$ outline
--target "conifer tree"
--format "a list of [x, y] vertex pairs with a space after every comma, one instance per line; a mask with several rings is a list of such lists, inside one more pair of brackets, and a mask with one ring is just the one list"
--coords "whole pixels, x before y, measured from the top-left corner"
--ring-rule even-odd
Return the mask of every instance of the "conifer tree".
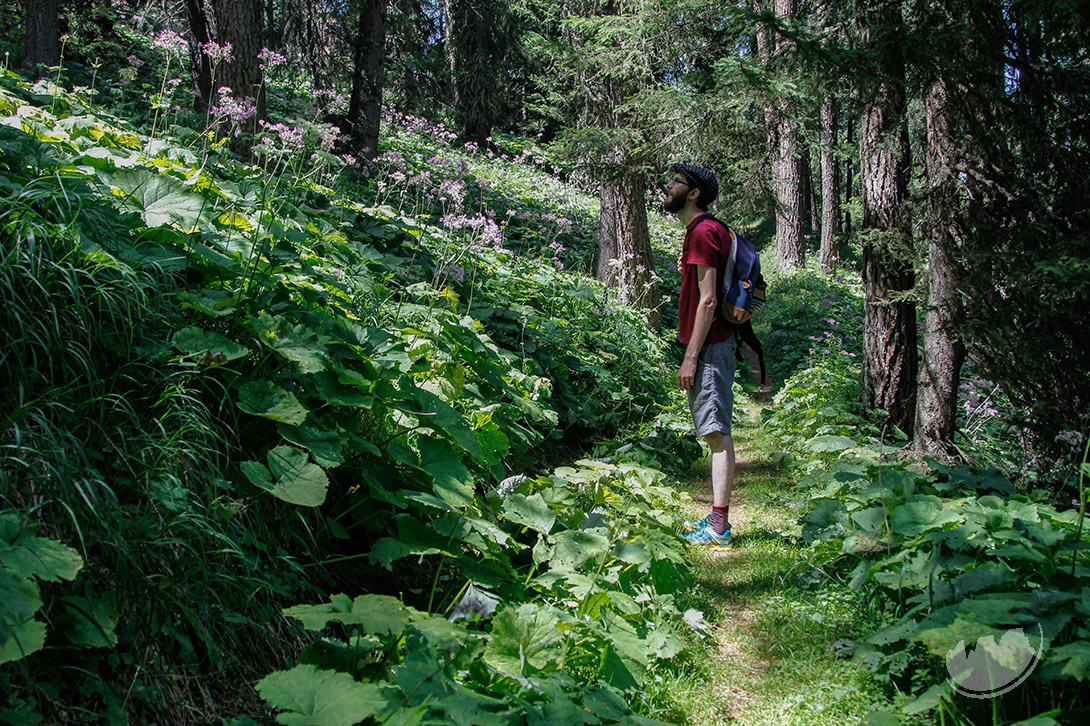
[[448, 58], [452, 104], [462, 135], [482, 145], [486, 143], [504, 108], [508, 86], [508, 73], [517, 43], [517, 36], [514, 19], [507, 4], [494, 0], [444, 0], [446, 24], [444, 41]]
[[[819, 265], [824, 273], [830, 274], [838, 268], [840, 263], [839, 237], [841, 233], [840, 214], [840, 197], [841, 191], [840, 168], [835, 150], [838, 139], [840, 112], [840, 104], [831, 84], [826, 84], [827, 91], [821, 101], [820, 118], [821, 137], [820, 144], [821, 208]], [[837, 5], [831, 0], [821, 0], [817, 10], [817, 15], [820, 26], [819, 32], [827, 41], [839, 38]]]
[[873, 58], [875, 72], [863, 82], [860, 91], [865, 104], [860, 121], [860, 170], [863, 204], [863, 281], [865, 293], [864, 345], [861, 395], [864, 406], [888, 412], [890, 424], [911, 437], [914, 422], [918, 362], [915, 305], [911, 297], [915, 286], [913, 243], [906, 209], [909, 162], [909, 150], [906, 120], [905, 61], [896, 34], [904, 27], [899, 0], [864, 0], [858, 20], [861, 46]]
[[230, 44], [232, 49], [231, 58], [221, 66], [219, 85], [230, 87], [234, 98], [251, 98], [256, 105], [258, 118], [265, 117], [265, 96], [262, 80], [262, 72], [258, 57], [263, 47], [263, 16], [261, 0], [213, 0], [213, 8], [218, 39], [221, 45]]
[[39, 66], [49, 67], [58, 65], [60, 58], [59, 23], [59, 0], [23, 0], [26, 20], [26, 52], [24, 65], [35, 75]]
[[353, 72], [349, 105], [346, 123], [353, 150], [373, 159], [378, 147], [384, 79], [386, 20], [386, 0], [363, 0], [360, 4], [358, 27], [355, 40]]
[[[772, 121], [769, 133], [775, 144], [769, 146], [773, 157], [772, 170], [776, 204], [776, 261], [783, 270], [804, 265], [803, 227], [806, 192], [803, 180], [804, 168], [802, 157], [804, 153], [800, 138], [799, 125], [796, 116], [796, 104], [784, 88], [775, 100], [770, 114]], [[786, 35], [777, 32], [772, 42], [771, 67], [774, 73], [785, 77], [793, 72], [792, 56], [794, 44]], [[796, 0], [773, 0], [776, 17], [785, 27], [795, 20]]]
[[934, 61], [921, 78], [926, 132], [924, 153], [925, 207], [927, 219], [928, 256], [926, 313], [913, 445], [915, 449], [937, 455], [953, 455], [960, 374], [966, 348], [960, 330], [965, 317], [958, 289], [960, 271], [958, 261], [965, 253], [967, 224], [959, 200], [961, 185], [959, 177], [971, 145], [964, 141], [958, 145], [959, 109], [964, 107], [954, 98], [965, 93], [957, 70], [970, 60], [962, 51], [969, 42], [961, 28], [962, 13], [956, 0], [939, 0], [925, 5], [917, 22], [931, 29], [935, 52], [930, 54]]

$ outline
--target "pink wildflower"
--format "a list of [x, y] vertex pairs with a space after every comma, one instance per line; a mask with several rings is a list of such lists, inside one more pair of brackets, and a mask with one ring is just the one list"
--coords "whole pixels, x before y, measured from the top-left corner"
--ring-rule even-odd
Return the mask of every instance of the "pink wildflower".
[[214, 65], [224, 62], [230, 62], [232, 59], [232, 46], [230, 43], [218, 44], [210, 40], [201, 47], [203, 51]]
[[173, 30], [163, 30], [153, 39], [153, 44], [169, 55], [180, 55], [187, 50], [187, 45], [185, 39]]

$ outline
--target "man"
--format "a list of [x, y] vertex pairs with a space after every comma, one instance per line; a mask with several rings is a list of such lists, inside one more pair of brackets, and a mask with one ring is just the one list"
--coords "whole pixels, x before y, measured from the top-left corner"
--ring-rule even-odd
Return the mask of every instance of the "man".
[[697, 436], [704, 438], [711, 452], [713, 506], [710, 514], [700, 521], [686, 523], [693, 530], [684, 537], [692, 543], [716, 549], [730, 547], [732, 543], [728, 514], [735, 462], [731, 425], [732, 418], [735, 338], [732, 328], [717, 315], [719, 285], [725, 273], [731, 242], [729, 231], [706, 211], [719, 192], [714, 172], [689, 164], [673, 164], [674, 178], [666, 184], [663, 209], [674, 215], [687, 227], [679, 264], [682, 279], [679, 301], [679, 339], [686, 347], [678, 378], [679, 389], [686, 391]]

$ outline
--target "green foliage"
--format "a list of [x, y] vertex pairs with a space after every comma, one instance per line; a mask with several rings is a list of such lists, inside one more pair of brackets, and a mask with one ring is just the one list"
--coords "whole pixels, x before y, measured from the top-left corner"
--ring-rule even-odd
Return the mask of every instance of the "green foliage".
[[754, 320], [756, 330], [763, 343], [766, 361], [775, 380], [786, 380], [808, 367], [812, 356], [843, 355], [854, 359], [862, 345], [862, 304], [861, 291], [852, 285], [809, 270], [791, 273], [775, 273], [769, 282], [772, 293], [770, 302]]
[[[1028, 702], [1011, 701], [1006, 707], [1027, 714], [1058, 705], [1073, 706], [1071, 699], [1087, 676], [1081, 661], [1090, 633], [1079, 624], [1086, 613], [1080, 595], [1090, 581], [1085, 554], [1088, 547], [1078, 513], [1057, 511], [1052, 505], [1014, 494], [1012, 485], [995, 471], [978, 472], [932, 463], [931, 474], [915, 474], [897, 466], [844, 460], [827, 473], [802, 480], [798, 486], [813, 491], [814, 506], [803, 519], [803, 533], [825, 560], [853, 570], [852, 586], [889, 603], [893, 622], [857, 648], [854, 655], [883, 678], [919, 694], [945, 679], [933, 656], [945, 656], [949, 664], [955, 649], [992, 635], [1008, 646], [1008, 634], [1025, 632], [1037, 650], [1038, 627], [1043, 641], [1043, 660], [1029, 678], [1039, 684]], [[1020, 652], [1007, 650], [985, 650], [1001, 666]], [[939, 701], [933, 699], [905, 707], [907, 713], [935, 708]], [[951, 688], [945, 687], [938, 693], [948, 702], [955, 700]], [[979, 648], [1000, 647], [989, 638]]]
[[[672, 531], [678, 495], [659, 484], [659, 472], [625, 462], [582, 461], [546, 477], [506, 485], [494, 494], [501, 515], [490, 525], [495, 537], [478, 542], [480, 560], [492, 562], [492, 583], [469, 582], [448, 608], [450, 620], [414, 609], [387, 595], [335, 596], [326, 603], [288, 608], [284, 613], [324, 636], [305, 649], [299, 667], [267, 676], [257, 687], [283, 723], [340, 724], [368, 718], [490, 723], [513, 719], [544, 723], [559, 719], [604, 723], [654, 723], [634, 715], [630, 704], [652, 668], [667, 665], [685, 649], [689, 624], [675, 605], [674, 593], [687, 576], [686, 560]], [[410, 550], [426, 544], [403, 531], [400, 543]]]
[[[0, 513], [0, 618], [0, 663], [21, 659], [44, 648], [47, 624], [35, 618], [43, 603], [37, 580], [49, 582], [71, 581], [83, 566], [83, 561], [76, 551], [52, 539], [34, 536], [34, 525], [26, 523], [16, 512], [7, 511]], [[61, 628], [69, 631], [74, 642], [83, 645], [108, 645], [112, 634], [110, 625], [104, 618], [99, 626], [104, 642], [87, 642], [86, 625], [98, 625], [94, 613], [83, 612], [84, 622], [60, 623]]]
[[[380, 205], [328, 188], [329, 158], [308, 169], [284, 150], [269, 149], [265, 169], [239, 163], [202, 137], [149, 139], [52, 84], [28, 85], [11, 76], [0, 81], [0, 243], [0, 323], [9, 334], [0, 394], [16, 404], [3, 417], [0, 501], [48, 526], [51, 538], [81, 543], [85, 566], [65, 591], [34, 600], [29, 579], [13, 584], [11, 627], [31, 628], [35, 646], [47, 632], [33, 614], [46, 608], [63, 638], [48, 659], [36, 652], [21, 660], [36, 678], [17, 680], [3, 672], [0, 708], [34, 700], [47, 720], [66, 702], [81, 702], [86, 713], [161, 719], [171, 705], [245, 687], [246, 677], [290, 661], [292, 644], [278, 611], [287, 603], [371, 581], [422, 610], [455, 603], [457, 592], [511, 591], [515, 597], [561, 603], [575, 581], [594, 619], [578, 641], [579, 667], [630, 690], [650, 663], [679, 647], [665, 624], [671, 618], [670, 593], [682, 570], [655, 473], [616, 463], [532, 483], [510, 500], [483, 495], [538, 459], [542, 443], [557, 437], [609, 434], [643, 416], [660, 396], [658, 345], [636, 314], [605, 301], [598, 286], [502, 246], [488, 248]], [[359, 691], [332, 678], [310, 704], [295, 700], [294, 681], [269, 682], [270, 701], [289, 709], [285, 723], [337, 718], [345, 702], [360, 707]], [[616, 521], [586, 527], [604, 547], [583, 561], [574, 555], [579, 524], [594, 507], [618, 509]], [[621, 483], [651, 513], [647, 521], [615, 501]], [[547, 248], [554, 236], [535, 240], [526, 223], [518, 252]], [[57, 661], [95, 676], [63, 680], [52, 675]], [[411, 657], [423, 663], [447, 657], [436, 641]], [[636, 598], [660, 603], [637, 617]], [[595, 670], [589, 642], [605, 657]], [[419, 670], [404, 664], [403, 684]], [[258, 659], [254, 641], [270, 643]]]
[[[801, 535], [823, 575], [848, 584], [863, 607], [877, 613], [882, 626], [844, 643], [844, 651], [893, 691], [910, 695], [897, 709], [873, 715], [869, 722], [912, 723], [916, 715], [936, 712], [953, 723], [979, 723], [988, 718], [1018, 719], [1074, 709], [1087, 690], [1082, 658], [1090, 633], [1080, 624], [1084, 616], [1081, 592], [1087, 587], [1087, 539], [1080, 512], [1054, 507], [1047, 493], [1021, 494], [1000, 471], [929, 462], [910, 465], [906, 454], [882, 443], [875, 425], [858, 406], [859, 369], [855, 361], [856, 335], [840, 335], [839, 314], [824, 320], [790, 300], [808, 285], [802, 273], [787, 280], [787, 302], [774, 297], [767, 307], [771, 317], [783, 320], [782, 302], [801, 320], [790, 335], [772, 336], [799, 346], [809, 341], [803, 367], [787, 380], [764, 424], [793, 470], [805, 472], [796, 487], [811, 500], [801, 519]], [[997, 696], [994, 712], [988, 702], [959, 696], [954, 686], [972, 682], [984, 661], [998, 680], [1021, 665], [1034, 664], [1027, 685]], [[995, 407], [996, 401], [983, 393], [965, 401], [972, 410]], [[853, 309], [851, 298], [831, 298], [829, 308]], [[1040, 647], [1041, 661], [1032, 660]], [[965, 436], [980, 436], [970, 428]]]

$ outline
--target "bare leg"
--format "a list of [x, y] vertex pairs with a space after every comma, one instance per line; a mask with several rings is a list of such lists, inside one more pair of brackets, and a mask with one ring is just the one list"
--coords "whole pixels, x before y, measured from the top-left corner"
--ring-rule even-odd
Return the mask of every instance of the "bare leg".
[[734, 446], [732, 437], [719, 432], [715, 432], [704, 437], [711, 451], [711, 470], [713, 506], [729, 508], [730, 496], [734, 480], [735, 460]]

